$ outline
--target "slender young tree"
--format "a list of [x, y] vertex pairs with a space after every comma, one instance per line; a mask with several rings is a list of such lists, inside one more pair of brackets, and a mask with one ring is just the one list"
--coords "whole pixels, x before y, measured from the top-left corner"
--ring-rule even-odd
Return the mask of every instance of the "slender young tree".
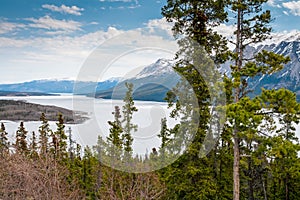
[[42, 157], [45, 157], [49, 150], [49, 143], [48, 145], [50, 135], [52, 135], [52, 130], [50, 129], [48, 121], [45, 114], [46, 113], [42, 113], [40, 119], [41, 123], [42, 123], [39, 128], [39, 142], [38, 140], [40, 150], [39, 153]]
[[111, 113], [114, 115], [114, 121], [108, 121], [108, 123], [111, 127], [109, 130], [110, 133], [109, 134], [107, 138], [107, 142], [109, 147], [108, 152], [107, 152], [112, 159], [111, 161], [113, 166], [115, 165], [117, 161], [121, 159], [122, 150], [123, 144], [122, 138], [121, 138], [123, 130], [122, 128], [121, 119], [120, 109], [119, 106], [115, 106], [115, 111]]
[[132, 150], [133, 152], [132, 145], [133, 140], [132, 136], [132, 132], [138, 131], [137, 130], [137, 125], [133, 124], [132, 122], [133, 114], [139, 110], [135, 107], [133, 99], [133, 84], [131, 83], [127, 83], [126, 81], [125, 85], [127, 89], [126, 95], [125, 96], [123, 100], [124, 101], [124, 105], [122, 110], [123, 114], [123, 118], [122, 122], [123, 126], [123, 132], [122, 136], [125, 159], [127, 159], [132, 156]]
[[58, 114], [58, 122], [56, 123], [57, 127], [57, 129], [56, 131], [52, 133], [52, 142], [51, 146], [52, 152], [57, 159], [65, 158], [67, 155], [67, 137], [65, 133], [65, 129], [64, 120], [62, 114]]
[[109, 136], [107, 138], [108, 141], [115, 146], [119, 148], [122, 148], [122, 144], [121, 133], [123, 132], [122, 128], [121, 119], [120, 109], [119, 106], [115, 106], [115, 111], [111, 113], [114, 115], [114, 121], [108, 121], [108, 124], [112, 127], [109, 129], [110, 133]]
[[38, 147], [37, 138], [35, 133], [33, 130], [32, 134], [31, 139], [29, 146], [29, 150], [30, 156], [31, 158], [36, 159], [38, 155]]
[[163, 158], [165, 155], [166, 151], [165, 147], [166, 147], [168, 142], [170, 139], [170, 133], [167, 127], [167, 120], [168, 119], [164, 118], [162, 119], [161, 120], [161, 126], [160, 135], [159, 133], [158, 137], [161, 138], [161, 144], [160, 148], [159, 152], [160, 150], [160, 154]]
[[15, 147], [17, 152], [27, 154], [28, 152], [27, 139], [26, 141], [28, 131], [25, 129], [24, 124], [23, 122], [20, 122], [20, 125], [17, 131], [16, 132], [16, 140]]
[[75, 154], [75, 150], [74, 146], [76, 143], [75, 139], [74, 141], [72, 135], [72, 130], [70, 126], [68, 130], [67, 129], [68, 134], [69, 146], [68, 151], [69, 157], [72, 161], [74, 158]]
[[6, 132], [4, 123], [1, 123], [0, 134], [0, 154], [2, 155], [7, 152], [8, 152], [9, 148], [9, 142], [7, 137], [8, 133]]

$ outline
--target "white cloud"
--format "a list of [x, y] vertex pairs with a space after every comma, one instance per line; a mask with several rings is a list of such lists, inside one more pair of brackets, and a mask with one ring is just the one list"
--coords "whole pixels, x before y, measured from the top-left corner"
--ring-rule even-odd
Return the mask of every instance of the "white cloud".
[[[105, 31], [99, 31], [81, 36], [73, 37], [64, 35], [47, 37], [21, 38], [23, 39], [4, 37], [0, 37], [0, 70], [6, 73], [2, 73], [3, 77], [0, 83], [15, 82], [21, 82], [27, 80], [50, 78], [76, 77], [79, 69], [91, 52], [98, 46], [105, 41], [122, 32], [122, 31], [114, 28], [110, 28]], [[31, 73], [24, 75], [28, 70]]]
[[91, 22], [90, 25], [98, 25], [100, 23], [96, 22]]
[[149, 28], [150, 32], [154, 32], [160, 30], [160, 31], [164, 31], [170, 36], [174, 35], [173, 34], [172, 31], [173, 23], [167, 22], [168, 21], [164, 18], [160, 19], [157, 19], [149, 20], [147, 24], [147, 28]]
[[[120, 51], [123, 47], [123, 42], [125, 45], [127, 39], [133, 41], [137, 38], [142, 38], [139, 42], [131, 44], [140, 47], [151, 47], [158, 44], [164, 47], [169, 47], [172, 41], [166, 40], [156, 33], [162, 34], [162, 29], [166, 29], [168, 26], [159, 22], [159, 20], [152, 20], [148, 25], [153, 28], [154, 34], [150, 33], [142, 29], [127, 31], [136, 34], [131, 34], [131, 38], [125, 35], [126, 40], [118, 38], [110, 39], [115, 36], [127, 32], [111, 27], [104, 31], [99, 31], [78, 36], [72, 36], [64, 35], [36, 37], [22, 38], [0, 37], [0, 68], [3, 72], [1, 82], [19, 82], [36, 79], [50, 78], [77, 77], [78, 73], [85, 61], [89, 56], [100, 45], [107, 44], [107, 42], [117, 44], [114, 46], [109, 46], [108, 52], [104, 49], [105, 53], [100, 56], [108, 56], [112, 57], [116, 51]], [[116, 71], [104, 75], [107, 78], [121, 74], [130, 68], [134, 66], [138, 67], [143, 66], [154, 59], [154, 53], [157, 58], [163, 56], [164, 51], [155, 50], [153, 54], [149, 55], [149, 52], [144, 52], [143, 56], [138, 55], [132, 55], [124, 58], [127, 62], [121, 62], [123, 66], [117, 66], [113, 69], [118, 69], [115, 75]], [[105, 67], [101, 65], [101, 59], [97, 57], [96, 63], [98, 67]], [[28, 71], [32, 72], [25, 75], [23, 74]], [[138, 48], [137, 52], [143, 51]]]
[[269, 6], [274, 7], [281, 8], [280, 2], [278, 2], [283, 0], [268, 0], [267, 3]]
[[287, 11], [283, 11], [283, 13], [288, 16], [289, 16], [289, 13]]
[[235, 35], [233, 34], [235, 29], [237, 28], [233, 25], [220, 24], [219, 26], [213, 28], [213, 30], [217, 31], [220, 34], [225, 37], [230, 39], [231, 38]]
[[[217, 31], [217, 33], [225, 37], [230, 41], [234, 41], [235, 39], [234, 31], [236, 30], [236, 27], [233, 25], [220, 24], [219, 26], [213, 28], [214, 31]], [[236, 47], [230, 42], [228, 42], [228, 46], [230, 49], [234, 49]]]
[[70, 20], [58, 20], [54, 19], [47, 15], [38, 19], [32, 18], [28, 18], [24, 20], [34, 22], [28, 25], [28, 26], [32, 28], [38, 28], [50, 30], [63, 30], [66, 32], [72, 32], [77, 30], [81, 30], [80, 28], [82, 24], [76, 21]]
[[[109, 6], [109, 9], [112, 10], [118, 10], [131, 9], [135, 9], [141, 7], [141, 5], [137, 4], [137, 5], [123, 6], [115, 7]], [[104, 7], [103, 11], [105, 9]]]
[[0, 21], [0, 34], [3, 34], [18, 30], [20, 28], [24, 28], [25, 26], [26, 25], [16, 23], [4, 22]]
[[283, 6], [284, 7], [290, 10], [290, 13], [296, 16], [300, 16], [300, 1], [289, 1], [291, 2], [286, 2], [282, 4]]
[[48, 9], [52, 11], [57, 12], [69, 14], [80, 16], [81, 15], [81, 11], [85, 11], [84, 10], [83, 8], [80, 8], [76, 6], [72, 6], [70, 7], [63, 4], [59, 7], [54, 5], [45, 4], [41, 6], [44, 7], [42, 8]]
[[268, 0], [267, 3], [269, 6], [273, 6], [274, 8], [275, 4], [275, 0]]

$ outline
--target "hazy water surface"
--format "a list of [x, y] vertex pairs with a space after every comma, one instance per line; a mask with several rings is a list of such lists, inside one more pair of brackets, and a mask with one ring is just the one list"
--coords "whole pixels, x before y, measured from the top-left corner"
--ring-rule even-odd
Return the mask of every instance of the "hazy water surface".
[[[74, 110], [86, 112], [90, 119], [82, 124], [72, 125], [66, 124], [66, 131], [71, 127], [74, 140], [84, 146], [87, 145], [95, 145], [99, 134], [104, 138], [109, 134], [109, 126], [107, 121], [114, 119], [112, 112], [113, 112], [116, 105], [122, 107], [123, 103], [121, 100], [110, 100], [96, 99], [83, 96], [74, 96], [67, 94], [63, 94], [60, 96], [39, 96], [17, 97], [0, 97], [2, 99], [24, 100], [31, 103], [35, 103], [45, 105], [52, 105]], [[135, 101], [135, 104], [138, 109], [138, 112], [134, 114], [133, 123], [138, 124], [138, 131], [133, 134], [134, 140], [133, 147], [135, 153], [143, 154], [147, 152], [150, 152], [153, 147], [159, 147], [160, 141], [157, 136], [160, 131], [160, 122], [163, 117], [167, 117], [168, 119], [168, 126], [171, 127], [177, 122], [172, 119], [168, 118], [170, 112], [166, 103], [145, 101]], [[9, 134], [9, 139], [14, 140], [15, 133], [19, 125], [19, 122], [3, 121], [1, 122], [5, 122], [6, 129]], [[42, 124], [39, 121], [35, 122], [26, 122], [25, 125], [30, 134], [33, 130], [38, 134], [38, 127]], [[55, 122], [50, 122], [50, 126], [54, 131], [56, 127]], [[300, 137], [300, 125], [297, 125], [297, 136]]]
[[[89, 119], [85, 123], [76, 125], [66, 124], [66, 131], [71, 127], [74, 139], [83, 146], [96, 144], [98, 135], [101, 135], [104, 139], [109, 133], [109, 126], [107, 121], [114, 119], [113, 113], [115, 105], [122, 107], [123, 103], [121, 100], [110, 100], [96, 99], [83, 96], [75, 96], [73, 99], [73, 95], [63, 94], [60, 96], [39, 96], [17, 97], [0, 97], [2, 99], [24, 100], [31, 103], [35, 103], [45, 105], [52, 105], [79, 111], [87, 112]], [[144, 154], [146, 151], [150, 151], [154, 147], [159, 147], [160, 141], [157, 136], [160, 131], [160, 122], [163, 117], [168, 117], [170, 112], [167, 108], [167, 103], [140, 101], [135, 101], [135, 104], [139, 111], [133, 115], [133, 123], [138, 124], [138, 132], [133, 133], [134, 141], [133, 145], [135, 154], [136, 153]], [[4, 121], [8, 133], [12, 140], [19, 125], [19, 122]], [[39, 121], [35, 122], [25, 122], [25, 127], [30, 133], [34, 130], [38, 134], [38, 127], [42, 124]], [[55, 122], [50, 122], [51, 129], [55, 130], [56, 126]], [[168, 123], [171, 126], [175, 124], [175, 121], [170, 119]]]

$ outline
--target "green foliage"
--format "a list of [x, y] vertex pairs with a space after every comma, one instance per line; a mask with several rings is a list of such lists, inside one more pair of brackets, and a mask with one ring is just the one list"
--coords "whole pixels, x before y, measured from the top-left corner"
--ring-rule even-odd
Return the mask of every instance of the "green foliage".
[[[247, 82], [249, 78], [266, 74], [271, 74], [280, 70], [290, 59], [272, 52], [264, 51], [246, 57], [244, 53], [249, 45], [258, 43], [268, 38], [272, 29], [269, 25], [272, 19], [269, 10], [264, 10], [263, 5], [268, 0], [242, 1], [193, 1], [169, 0], [163, 8], [162, 13], [170, 22], [174, 22], [173, 30], [175, 37], [189, 36], [192, 42], [185, 39], [179, 41], [180, 49], [176, 57], [185, 56], [175, 65], [175, 70], [184, 77], [192, 87], [197, 96], [200, 114], [200, 124], [196, 135], [187, 152], [174, 164], [161, 171], [161, 177], [167, 183], [168, 193], [172, 199], [184, 199], [188, 196], [192, 199], [197, 199], [199, 196], [189, 196], [197, 189], [189, 191], [193, 187], [187, 187], [193, 177], [183, 178], [198, 161], [197, 169], [204, 172], [208, 167], [211, 171], [206, 173], [206, 178], [215, 184], [212, 189], [199, 181], [204, 175], [199, 172], [197, 181], [210, 192], [212, 196], [197, 188], [198, 194], [202, 198], [221, 199], [266, 199], [271, 197], [270, 184], [273, 180], [271, 175], [275, 169], [271, 167], [273, 162], [267, 155], [273, 147], [273, 138], [276, 142], [278, 137], [291, 144], [290, 155], [297, 155], [297, 149], [294, 125], [299, 122], [299, 106], [295, 98], [295, 94], [285, 90], [263, 91], [262, 95], [251, 99], [247, 96], [250, 91]], [[202, 66], [208, 67], [212, 66], [199, 57], [199, 51], [194, 48], [198, 45], [205, 49], [209, 57], [213, 58], [216, 66], [230, 57], [234, 63], [231, 67], [231, 76], [224, 76], [224, 86], [226, 90], [227, 109], [227, 119], [219, 142], [215, 147], [205, 158], [207, 159], [206, 166], [194, 157], [201, 149], [204, 136], [209, 134], [207, 125], [209, 117], [208, 106], [209, 92], [217, 91], [205, 85], [206, 80], [201, 77], [211, 77], [210, 74], [197, 74], [197, 72], [211, 70], [201, 70]], [[232, 52], [227, 51], [225, 38], [212, 31], [213, 27], [225, 22], [229, 19], [225, 11], [229, 11], [236, 27], [234, 41], [228, 41], [235, 44], [236, 49]], [[181, 105], [178, 100], [188, 95], [178, 96], [182, 82], [176, 89], [168, 93], [167, 100], [174, 109], [171, 113], [171, 117], [177, 117], [187, 114], [178, 112], [183, 110], [188, 112], [190, 109]], [[179, 139], [176, 134], [186, 125], [182, 124], [168, 129], [173, 138]], [[290, 183], [286, 179], [292, 180], [288, 174], [285, 179], [275, 180], [281, 183], [285, 182], [286, 191], [291, 190]], [[192, 163], [187, 159], [182, 162], [183, 158], [194, 158]], [[213, 193], [214, 189], [221, 189], [220, 193]], [[280, 125], [276, 125], [274, 118], [278, 119]], [[234, 192], [228, 185], [234, 184]], [[297, 163], [296, 156], [292, 160]], [[281, 168], [285, 165], [283, 160]], [[186, 133], [184, 137], [190, 137]], [[230, 166], [234, 165], [234, 171]], [[194, 169], [190, 173], [194, 175]], [[296, 178], [292, 182], [300, 180]]]
[[220, 35], [215, 31], [213, 31], [213, 27], [217, 26], [223, 23], [227, 20], [227, 13], [224, 9], [228, 1], [219, 0], [215, 1], [211, 1], [207, 0], [206, 1], [190, 0], [189, 1], [183, 0], [168, 0], [166, 5], [162, 9], [162, 15], [170, 22], [174, 22], [174, 25], [172, 29], [175, 37], [180, 37], [181, 35], [185, 35], [195, 41], [201, 46], [203, 46], [208, 53], [211, 54], [215, 52], [214, 60], [219, 63], [224, 62], [227, 58], [227, 51], [226, 42], [225, 38]]
[[137, 112], [138, 110], [134, 105], [133, 96], [132, 98], [133, 90], [133, 84], [131, 83], [125, 83], [127, 90], [126, 94], [123, 100], [125, 104], [124, 104], [122, 112], [123, 112], [123, 121], [122, 119], [123, 127], [123, 132], [122, 137], [123, 143], [123, 147], [126, 155], [124, 156], [131, 156], [132, 152], [132, 144], [133, 140], [132, 135], [132, 131], [137, 131], [137, 125], [136, 125], [132, 123], [132, 119], [134, 112]]
[[65, 133], [65, 129], [64, 120], [62, 114], [58, 114], [58, 122], [56, 123], [57, 127], [57, 130], [54, 132], [52, 132], [52, 140], [50, 150], [54, 156], [54, 157], [58, 159], [62, 159], [67, 157], [67, 137]]
[[0, 155], [3, 155], [8, 152], [9, 148], [9, 142], [7, 137], [8, 133], [5, 130], [5, 128], [4, 123], [1, 123], [0, 134]]
[[122, 148], [122, 144], [123, 144], [120, 136], [121, 136], [122, 131], [123, 133], [121, 122], [120, 108], [117, 106], [115, 106], [115, 111], [111, 114], [113, 114], [115, 119], [112, 123], [112, 121], [108, 121], [108, 122], [111, 127], [110, 130], [109, 128], [110, 133], [107, 139], [109, 141], [115, 146], [119, 148]]
[[50, 129], [48, 121], [46, 118], [45, 113], [42, 113], [41, 117], [40, 118], [41, 123], [42, 123], [40, 127], [39, 128], [39, 140], [38, 142], [40, 146], [40, 155], [44, 157], [45, 157], [49, 150], [48, 140], [49, 140], [50, 135], [52, 135], [52, 131]]
[[30, 157], [36, 159], [38, 155], [38, 145], [36, 135], [34, 131], [33, 130], [32, 135], [30, 145], [29, 144]]
[[[295, 135], [295, 125], [299, 124], [300, 116], [300, 105], [296, 100], [296, 95], [290, 91], [283, 89], [277, 90], [263, 90], [260, 97], [262, 104], [265, 109], [265, 119], [269, 125], [267, 127], [273, 136], [269, 138], [266, 143], [266, 155], [270, 161], [269, 163], [270, 167], [270, 175], [271, 183], [268, 189], [269, 190], [268, 195], [270, 198], [285, 199], [296, 199], [299, 195], [299, 186], [300, 175], [299, 171], [300, 161], [299, 157], [300, 147], [298, 139]], [[277, 123], [273, 122], [275, 117], [278, 121]]]
[[16, 151], [23, 154], [27, 154], [28, 152], [27, 142], [26, 140], [28, 131], [25, 129], [24, 124], [23, 122], [20, 122], [20, 125], [16, 133], [16, 141], [15, 145]]
[[123, 152], [123, 144], [122, 135], [121, 135], [123, 132], [121, 121], [121, 117], [120, 110], [119, 106], [115, 106], [115, 110], [112, 114], [114, 115], [114, 121], [108, 121], [108, 123], [111, 127], [109, 130], [109, 135], [107, 138], [107, 146], [108, 146], [107, 150], [107, 154], [110, 158], [111, 163], [110, 161], [111, 166], [117, 166], [121, 158], [121, 156]]

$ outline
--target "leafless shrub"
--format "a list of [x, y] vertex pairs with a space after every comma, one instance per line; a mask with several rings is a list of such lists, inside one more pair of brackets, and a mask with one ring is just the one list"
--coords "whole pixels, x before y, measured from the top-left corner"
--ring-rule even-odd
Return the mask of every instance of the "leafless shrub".
[[62, 200], [73, 199], [83, 199], [81, 194], [75, 183], [69, 183], [67, 179], [68, 175], [67, 170], [56, 162], [56, 161], [49, 157], [42, 159], [33, 160], [23, 155], [15, 154], [0, 158], [0, 199], [6, 200], [11, 199], [19, 200], [30, 199], [34, 199], [38, 200], [43, 199], [53, 199], [57, 200], [64, 199]]

